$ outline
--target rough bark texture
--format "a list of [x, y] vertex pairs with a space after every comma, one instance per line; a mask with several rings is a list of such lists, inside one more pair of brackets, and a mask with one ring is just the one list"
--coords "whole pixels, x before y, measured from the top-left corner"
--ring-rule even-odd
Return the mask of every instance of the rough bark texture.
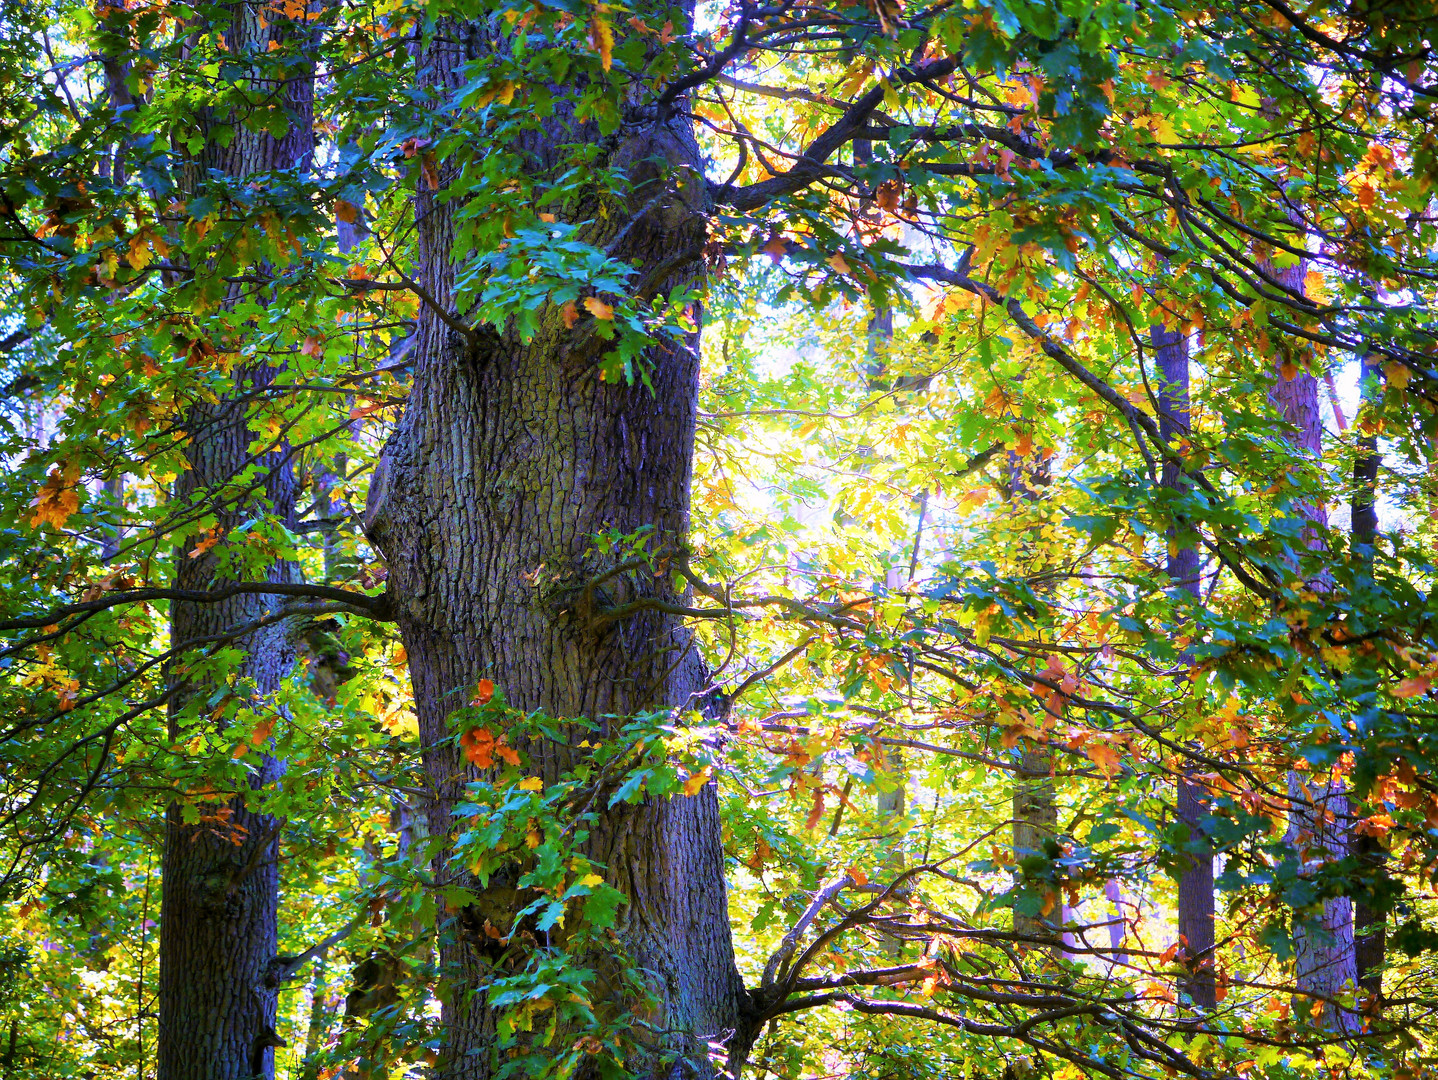
[[[1377, 527], [1376, 500], [1377, 478], [1381, 460], [1375, 431], [1370, 434], [1360, 433], [1354, 468], [1354, 482], [1351, 506], [1351, 551], [1371, 572]], [[1386, 913], [1362, 898], [1354, 903], [1354, 931], [1356, 975], [1361, 988], [1378, 1000], [1382, 993], [1382, 972], [1386, 949]], [[1365, 415], [1381, 392], [1381, 372], [1376, 356], [1364, 355], [1360, 361], [1360, 384], [1362, 403], [1359, 410], [1359, 424], [1372, 417]], [[1376, 869], [1387, 856], [1376, 836], [1364, 832], [1353, 839], [1354, 854], [1371, 870]]]
[[[1209, 1009], [1216, 1007], [1216, 988], [1214, 967], [1215, 915], [1213, 860], [1210, 854], [1194, 855], [1178, 880], [1178, 933], [1185, 942], [1191, 972], [1180, 981], [1180, 989], [1196, 1006]], [[1160, 376], [1160, 435], [1169, 445], [1188, 435], [1190, 428], [1190, 382], [1188, 342], [1182, 332], [1157, 325], [1150, 328]], [[1176, 805], [1178, 819], [1188, 826], [1191, 842], [1203, 843], [1202, 817], [1207, 810], [1206, 790], [1185, 775], [1178, 779]], [[1197, 600], [1200, 595], [1198, 552], [1191, 546], [1180, 546], [1170, 537], [1167, 571], [1173, 585]], [[1166, 488], [1182, 491], [1187, 485], [1178, 461], [1165, 460], [1160, 483]], [[1175, 678], [1180, 688], [1188, 684], [1186, 669]], [[1185, 668], [1192, 658], [1186, 653], [1180, 658]]]
[[[211, 820], [186, 826], [178, 804], [168, 810], [163, 864], [157, 1080], [230, 1080], [273, 1076], [277, 982], [274, 963], [278, 934], [278, 820], [254, 812], [243, 795], [227, 803], [201, 806]], [[254, 367], [236, 372], [236, 399], [193, 407], [186, 416], [188, 469], [176, 487], [179, 499], [224, 485], [250, 463], [251, 432], [240, 400], [274, 378], [272, 368]], [[291, 131], [281, 139], [238, 128], [226, 149], [213, 140], [187, 170], [192, 190], [211, 168], [238, 179], [307, 163], [313, 152], [311, 80], [300, 76], [279, 90], [292, 114]], [[251, 594], [212, 604], [173, 604], [170, 633], [175, 644], [225, 634], [275, 608], [278, 598]], [[278, 689], [295, 656], [286, 625], [276, 623], [235, 642], [248, 653], [242, 672], [256, 708]], [[258, 7], [232, 7], [226, 35], [235, 54], [265, 46], [293, 29], [274, 12], [267, 27]], [[296, 482], [280, 451], [268, 454], [262, 495], [273, 512], [294, 526]], [[217, 583], [214, 556], [187, 557], [199, 537], [181, 539], [175, 585], [181, 589], [208, 589]], [[273, 783], [283, 771], [282, 763], [253, 749], [252, 791]], [[262, 511], [254, 497], [226, 506], [219, 523], [227, 533]], [[189, 685], [172, 702], [172, 736], [179, 737], [177, 722], [185, 703], [199, 697], [201, 716], [212, 686]], [[293, 566], [278, 562], [270, 580], [295, 580]], [[229, 119], [212, 116], [205, 118], [211, 137]], [[276, 93], [275, 85], [256, 83], [256, 94]], [[171, 669], [171, 680], [184, 682], [183, 664]]]
[[[1300, 994], [1321, 998], [1334, 997], [1356, 981], [1351, 900], [1345, 896], [1325, 900], [1320, 915], [1311, 919], [1294, 919], [1296, 982]], [[1287, 840], [1309, 870], [1347, 855], [1348, 798], [1343, 780], [1322, 781], [1305, 772], [1293, 771], [1288, 776], [1288, 793], [1291, 805]], [[1299, 456], [1321, 457], [1323, 427], [1319, 405], [1318, 380], [1300, 357], [1285, 365], [1281, 356], [1271, 397], [1284, 421], [1293, 429], [1290, 439]], [[1301, 260], [1295, 266], [1273, 275], [1292, 291], [1303, 292], [1307, 263]], [[1327, 509], [1321, 502], [1304, 504], [1301, 511], [1316, 527], [1327, 528]], [[1347, 1027], [1349, 1016], [1330, 1006], [1325, 1011], [1326, 1022], [1335, 1027]], [[1315, 530], [1305, 540], [1309, 548], [1321, 548], [1323, 540]]]
[[[528, 345], [506, 338], [477, 346], [427, 309], [420, 314], [413, 392], [399, 429], [388, 445], [366, 509], [366, 530], [385, 556], [410, 665], [429, 778], [436, 793], [429, 826], [437, 835], [452, 832], [451, 809], [472, 772], [445, 741], [446, 719], [480, 677], [494, 680], [512, 707], [591, 719], [694, 704], [708, 682], [686, 629], [674, 617], [649, 610], [595, 629], [578, 585], [607, 566], [591, 553], [593, 533], [652, 526], [660, 543], [679, 543], [687, 534], [698, 371], [696, 347], [656, 347], [649, 355], [653, 388], [604, 382], [583, 342], [583, 325], [569, 331], [554, 310]], [[628, 953], [649, 973], [662, 1005], [654, 1025], [675, 1032], [665, 1052], [634, 1067], [656, 1074], [707, 1074], [706, 1041], [746, 1048], [741, 1009], [745, 994], [733, 960], [716, 797], [710, 785], [696, 795], [608, 811], [591, 834], [587, 852], [628, 897], [617, 932]], [[623, 132], [609, 160], [629, 163], [639, 188], [592, 242], [603, 245], [623, 233], [623, 254], [651, 268], [686, 250], [696, 253], [663, 287], [696, 275], [704, 228], [698, 150], [685, 121], [639, 123]], [[446, 1045], [436, 1075], [451, 1080], [492, 1076], [495, 1017], [482, 998], [491, 956], [480, 928], [486, 918], [501, 928], [526, 900], [496, 878], [475, 910], [460, 911], [441, 941]], [[452, 211], [421, 189], [417, 206], [420, 275], [428, 294], [452, 303]], [[418, 59], [427, 87], [458, 86], [465, 49], [481, 33], [454, 27]], [[610, 578], [593, 605], [645, 597], [674, 600], [667, 574]], [[551, 781], [585, 749], [548, 744], [530, 746], [536, 772]], [[556, 165], [559, 142], [597, 135], [572, 127], [528, 148], [537, 176]], [[654, 155], [670, 165], [667, 178], [639, 164]], [[673, 196], [654, 200], [660, 183], [673, 184]]]

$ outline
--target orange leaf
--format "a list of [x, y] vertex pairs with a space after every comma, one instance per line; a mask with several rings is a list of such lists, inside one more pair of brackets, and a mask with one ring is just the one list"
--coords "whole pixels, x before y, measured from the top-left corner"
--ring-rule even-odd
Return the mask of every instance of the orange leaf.
[[439, 190], [440, 180], [433, 154], [423, 154], [421, 161], [421, 171], [424, 179], [430, 190]]
[[218, 543], [220, 539], [220, 535], [216, 528], [210, 528], [195, 548], [188, 553], [188, 557], [192, 559], [201, 557]]
[[77, 467], [64, 467], [57, 465], [51, 471], [45, 483], [29, 505], [35, 510], [30, 523], [32, 528], [38, 528], [43, 522], [49, 522], [55, 529], [62, 529], [68, 517], [78, 510], [80, 496], [76, 486], [79, 471]]
[[1419, 676], [1405, 679], [1391, 689], [1391, 693], [1395, 696], [1401, 698], [1411, 698], [1427, 692], [1430, 688], [1431, 682], [1430, 678], [1425, 676]]
[[598, 319], [607, 321], [613, 319], [613, 308], [596, 297], [588, 297], [583, 302], [583, 306]]
[[251, 736], [251, 741], [254, 746], [258, 747], [272, 734], [275, 720], [272, 716], [256, 723]]
[[578, 307], [571, 301], [564, 304], [561, 308], [561, 314], [567, 328], [572, 328], [577, 322], [579, 318]]
[[318, 356], [323, 352], [324, 344], [324, 337], [317, 335], [307, 335], [302, 345], [300, 350], [303, 355], [310, 356]]
[[479, 768], [489, 768], [493, 766], [493, 752], [495, 748], [494, 736], [485, 728], [473, 728], [461, 735], [461, 743], [466, 759]]
[[478, 706], [487, 705], [494, 695], [495, 686], [492, 680], [486, 678], [479, 680], [471, 704]]
[[1104, 774], [1106, 778], [1111, 780], [1119, 771], [1120, 753], [1115, 747], [1106, 743], [1095, 742], [1084, 746], [1084, 751], [1086, 755]]
[[850, 267], [841, 252], [837, 252], [826, 261], [836, 272], [846, 275], [850, 273]]
[[760, 249], [762, 253], [767, 254], [775, 265], [781, 262], [787, 252], [788, 244], [782, 234], [776, 233], [771, 236], [766, 244]]
[[518, 753], [512, 748], [508, 746], [502, 737], [501, 740], [495, 745], [494, 752], [500, 759], [516, 767], [520, 765], [520, 759]]
[[813, 805], [806, 821], [806, 828], [812, 830], [817, 826], [824, 812], [824, 794], [822, 790], [815, 790]]
[[335, 213], [338, 220], [342, 222], [352, 224], [358, 219], [358, 207], [354, 204], [346, 200], [341, 199], [336, 201], [335, 206]]
[[707, 766], [701, 770], [693, 774], [684, 782], [683, 789], [684, 794], [691, 797], [695, 795], [704, 787], [711, 775], [711, 768]]
[[854, 883], [856, 887], [861, 887], [868, 883], [868, 879], [866, 873], [857, 866], [848, 866], [847, 873]]

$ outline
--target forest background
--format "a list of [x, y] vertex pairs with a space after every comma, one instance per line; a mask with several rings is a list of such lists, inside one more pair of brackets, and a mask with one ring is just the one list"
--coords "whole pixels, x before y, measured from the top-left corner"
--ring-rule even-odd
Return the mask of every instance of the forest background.
[[1120, 0], [771, 2], [15, 0], [0, 11], [0, 453], [0, 1076], [21, 1078], [488, 1077], [1425, 1077], [1438, 1067], [1438, 743], [1432, 545], [1438, 528], [1434, 16], [1430, 0], [1220, 0], [1204, 7]]

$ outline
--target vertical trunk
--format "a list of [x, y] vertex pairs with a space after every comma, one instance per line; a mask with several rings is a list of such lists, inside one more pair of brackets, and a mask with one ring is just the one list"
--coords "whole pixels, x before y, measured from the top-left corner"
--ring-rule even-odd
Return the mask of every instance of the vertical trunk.
[[[1300, 995], [1331, 999], [1356, 981], [1351, 900], [1345, 896], [1326, 899], [1317, 918], [1294, 921], [1296, 984]], [[1347, 855], [1346, 824], [1349, 816], [1346, 788], [1341, 779], [1321, 780], [1306, 772], [1294, 771], [1288, 776], [1288, 794], [1291, 806], [1287, 842], [1308, 868], [1340, 859]], [[1281, 354], [1270, 396], [1285, 422], [1293, 428], [1292, 445], [1298, 456], [1322, 457], [1322, 428], [1317, 379], [1299, 356], [1286, 361]], [[1303, 292], [1307, 263], [1301, 260], [1292, 267], [1272, 275], [1295, 292]], [[1327, 508], [1319, 501], [1301, 506], [1306, 518], [1317, 528], [1327, 528]], [[1347, 1026], [1346, 1015], [1330, 1005], [1324, 1013], [1326, 1023], [1337, 1028]], [[1324, 544], [1316, 528], [1305, 537], [1306, 546], [1316, 550]]]
[[[584, 326], [569, 330], [554, 309], [527, 345], [506, 337], [480, 345], [453, 331], [427, 306], [419, 319], [413, 391], [402, 422], [386, 448], [366, 509], [366, 530], [385, 557], [409, 661], [427, 768], [436, 796], [429, 823], [434, 836], [452, 833], [451, 809], [472, 774], [444, 735], [457, 692], [491, 678], [514, 708], [594, 719], [695, 704], [708, 683], [685, 626], [671, 615], [648, 610], [595, 630], [580, 603], [578, 584], [606, 567], [589, 540], [597, 531], [653, 528], [658, 544], [675, 545], [687, 536], [698, 373], [697, 335], [684, 347], [657, 345], [646, 355], [653, 389], [602, 381], [594, 363], [575, 348]], [[706, 1042], [727, 1043], [740, 1062], [747, 1046], [728, 918], [717, 801], [711, 784], [695, 795], [608, 809], [593, 828], [586, 852], [628, 898], [615, 931], [660, 1000], [654, 1058], [630, 1063], [636, 1072], [667, 1076], [675, 1056], [697, 1075], [709, 1074]], [[697, 277], [704, 230], [702, 198], [691, 179], [700, 176], [700, 155], [687, 121], [659, 119], [625, 129], [607, 160], [627, 163], [637, 190], [588, 239], [602, 246], [622, 234], [623, 256], [649, 268], [692, 250], [661, 290]], [[490, 968], [484, 934], [470, 929], [474, 912], [459, 911], [440, 940], [446, 1043], [436, 1075], [451, 1080], [493, 1076], [496, 1020], [483, 995]], [[430, 295], [452, 304], [453, 210], [421, 185], [417, 206], [420, 280]], [[484, 28], [449, 27], [417, 60], [427, 86], [442, 91], [460, 84], [465, 55], [455, 41], [484, 40]], [[496, 878], [485, 891], [455, 867], [443, 866], [443, 876], [481, 892], [486, 917], [503, 928], [527, 898]], [[667, 575], [611, 578], [604, 587], [612, 599], [680, 599]], [[528, 746], [534, 770], [551, 781], [587, 750], [549, 743]], [[536, 176], [556, 167], [563, 142], [598, 139], [598, 133], [575, 124], [545, 145], [529, 146]], [[655, 200], [654, 158], [667, 162], [677, 194]], [[611, 1016], [634, 1004], [616, 987]]]
[[[1046, 745], [1026, 740], [1019, 764], [1021, 770], [1015, 774], [1012, 798], [1012, 844], [1016, 860], [1021, 861], [1032, 854], [1045, 852], [1045, 842], [1056, 839], [1058, 818], [1055, 781], [1052, 777], [1052, 754]], [[1010, 450], [1007, 462], [1009, 499], [1036, 502], [1050, 479], [1050, 464], [1034, 455], [1022, 456]], [[1025, 915], [1015, 912], [1014, 929], [1017, 934], [1057, 943], [1062, 935], [1047, 917]], [[1027, 570], [1037, 569], [1031, 550], [1020, 552], [1021, 565]], [[1055, 901], [1058, 921], [1062, 921], [1062, 908]]]
[[[277, 949], [279, 820], [254, 811], [243, 794], [228, 803], [228, 817], [187, 825], [177, 804], [167, 811], [163, 877], [159, 993], [158, 1080], [237, 1080], [274, 1075], [273, 1048], [281, 1044], [274, 1030], [278, 985], [272, 965]], [[243, 129], [232, 117], [206, 116], [209, 133], [234, 123], [227, 147], [212, 139], [188, 171], [192, 189], [198, 189], [210, 168], [236, 179], [306, 164], [313, 152], [311, 78], [303, 77], [255, 89], [282, 93], [291, 115], [291, 131], [279, 138]], [[257, 366], [236, 372], [234, 398], [192, 408], [186, 418], [188, 468], [176, 488], [181, 498], [225, 484], [251, 462], [248, 450], [252, 437], [243, 396], [261, 389], [274, 378], [274, 369]], [[170, 635], [175, 643], [224, 633], [270, 610], [279, 598], [252, 595], [204, 605], [173, 603]], [[283, 624], [256, 631], [238, 643], [248, 654], [240, 676], [251, 683], [250, 704], [263, 711], [291, 666], [295, 653]], [[252, 49], [262, 55], [270, 42], [300, 31], [275, 13], [238, 5], [230, 9], [226, 37], [232, 55], [242, 56]], [[265, 462], [264, 496], [271, 511], [294, 527], [297, 483], [276, 451]], [[180, 542], [174, 583], [179, 589], [206, 590], [218, 583], [214, 556], [187, 557], [198, 536]], [[193, 700], [203, 716], [213, 687], [191, 683], [172, 700], [172, 736], [178, 737], [180, 712]], [[252, 750], [251, 790], [271, 785], [283, 772], [280, 761]], [[228, 508], [218, 519], [226, 534], [264, 510], [252, 503]], [[270, 581], [296, 580], [293, 564], [276, 563]], [[178, 664], [170, 678], [184, 679]]]
[[[1371, 412], [1381, 392], [1381, 371], [1376, 356], [1364, 355], [1360, 359], [1360, 380], [1361, 402], [1351, 510], [1351, 551], [1371, 573], [1377, 526], [1376, 503], [1377, 476], [1381, 460], [1376, 429], [1363, 426], [1372, 422]], [[1377, 1001], [1382, 995], [1382, 975], [1386, 946], [1386, 913], [1366, 900], [1358, 900], [1354, 905], [1355, 966], [1359, 986]], [[1363, 833], [1354, 838], [1354, 854], [1371, 871], [1386, 858], [1383, 847], [1374, 835]]]
[[[1213, 861], [1205, 846], [1204, 853], [1191, 855], [1178, 883], [1178, 931], [1189, 960], [1189, 972], [1180, 982], [1180, 989], [1198, 1007], [1212, 1009], [1217, 1005], [1214, 967], [1215, 917]], [[1182, 332], [1157, 325], [1150, 328], [1159, 370], [1160, 435], [1171, 446], [1190, 431], [1190, 382], [1188, 342]], [[1179, 778], [1177, 790], [1177, 815], [1188, 828], [1191, 845], [1205, 845], [1201, 818], [1207, 809], [1204, 789], [1185, 775]], [[1200, 595], [1198, 552], [1191, 546], [1180, 547], [1170, 535], [1167, 572], [1173, 586], [1197, 600]], [[1182, 491], [1187, 486], [1179, 462], [1165, 460], [1161, 480], [1165, 488]], [[1186, 673], [1181, 671], [1175, 681], [1181, 687], [1187, 684]], [[1180, 662], [1186, 667], [1190, 656], [1185, 652]]]

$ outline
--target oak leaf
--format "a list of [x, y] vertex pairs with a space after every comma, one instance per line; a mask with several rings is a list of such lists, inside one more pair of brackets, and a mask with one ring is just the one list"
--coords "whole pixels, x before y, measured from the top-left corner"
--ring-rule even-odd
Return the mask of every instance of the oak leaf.
[[34, 511], [30, 524], [32, 528], [37, 528], [43, 523], [47, 522], [57, 529], [63, 528], [67, 519], [78, 510], [79, 503], [78, 478], [78, 468], [57, 465], [51, 471], [45, 483], [30, 504]]
[[605, 321], [613, 320], [613, 307], [596, 297], [588, 297], [583, 301], [583, 305], [595, 318]]

